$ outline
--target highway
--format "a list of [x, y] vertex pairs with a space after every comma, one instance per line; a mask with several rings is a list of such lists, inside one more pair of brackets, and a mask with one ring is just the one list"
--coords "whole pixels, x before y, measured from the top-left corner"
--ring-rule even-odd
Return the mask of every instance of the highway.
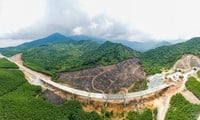
[[[20, 69], [28, 78], [32, 79], [31, 81], [37, 83], [42, 87], [41, 82], [46, 84], [50, 86], [52, 86], [58, 89], [75, 95], [84, 97], [92, 99], [102, 100], [110, 102], [108, 101], [113, 100], [121, 100], [132, 99], [155, 93], [161, 91], [166, 88], [171, 86], [174, 84], [166, 84], [160, 85], [156, 87], [147, 89], [142, 91], [129, 93], [123, 94], [107, 94], [97, 93], [89, 92], [65, 86], [61, 84], [54, 82], [55, 81], [45, 79], [35, 74], [31, 69], [27, 68], [24, 66], [17, 63], [9, 58], [4, 56], [0, 54], [0, 56], [1, 56], [14, 63], [18, 65]], [[31, 78], [30, 77], [31, 75]]]

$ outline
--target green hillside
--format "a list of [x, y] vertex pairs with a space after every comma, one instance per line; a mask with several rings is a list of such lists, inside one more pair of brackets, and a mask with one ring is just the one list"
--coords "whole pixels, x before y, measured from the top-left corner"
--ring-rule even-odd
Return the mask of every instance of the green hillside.
[[19, 67], [15, 64], [10, 62], [4, 58], [0, 59], [0, 64], [1, 62], [0, 67], [0, 68], [4, 68], [17, 69]]
[[59, 71], [70, 70], [74, 68], [78, 64], [77, 61], [81, 56], [83, 53], [88, 52], [94, 50], [99, 47], [99, 44], [96, 43], [92, 41], [75, 41], [73, 42], [57, 43], [53, 44], [49, 44], [31, 48], [28, 49], [23, 51], [23, 56], [22, 56], [25, 65], [35, 70], [51, 75]]
[[[82, 107], [80, 103], [76, 101], [68, 101], [65, 103], [61, 105], [55, 105], [45, 100], [41, 97], [40, 98], [40, 94], [42, 94], [41, 89], [40, 87], [33, 86], [29, 84], [28, 83], [25, 79], [23, 73], [17, 69], [13, 68], [12, 69], [8, 68], [0, 68], [0, 120], [28, 120], [26, 119], [33, 120], [98, 120], [101, 118], [94, 112], [88, 113], [83, 111]], [[4, 64], [0, 58], [0, 65]], [[9, 63], [8, 60], [7, 63]]]
[[190, 77], [186, 83], [186, 88], [190, 91], [199, 99], [200, 99], [200, 89], [199, 85], [200, 87], [200, 82], [194, 77]]
[[109, 42], [110, 41], [106, 41], [105, 43], [101, 45], [95, 50], [93, 50], [89, 52], [85, 52], [81, 57], [83, 59], [81, 63], [81, 65], [90, 66], [101, 65], [105, 65], [114, 64], [130, 58], [136, 57], [140, 54], [139, 53], [121, 44]]
[[[90, 40], [84, 40], [80, 41], [74, 40], [70, 40], [67, 38], [64, 40], [64, 37], [58, 34], [56, 34], [33, 42], [24, 44], [17, 47], [8, 48], [0, 49], [0, 53], [1, 52], [5, 55], [10, 56], [20, 52], [24, 53], [23, 54], [23, 60], [25, 61], [25, 65], [33, 69], [50, 75], [54, 75], [58, 72], [65, 71], [70, 71], [83, 69], [97, 66], [98, 65], [107, 65], [117, 63], [124, 60], [134, 57], [138, 57], [141, 59], [141, 63], [148, 74], [154, 74], [160, 72], [162, 68], [169, 69], [173, 66], [175, 62], [179, 59], [185, 54], [191, 54], [195, 55], [200, 56], [200, 38], [197, 37], [185, 42], [169, 46], [165, 46], [150, 50], [146, 52], [142, 53], [137, 52], [121, 44], [109, 42], [108, 41], [101, 44], [97, 42]], [[58, 39], [63, 38], [60, 40]]]
[[102, 44], [99, 44], [93, 41], [76, 41], [72, 42], [67, 42], [63, 43], [49, 44], [31, 48], [24, 51], [23, 52], [23, 56], [24, 64], [28, 67], [41, 72], [51, 75], [55, 75], [55, 73], [63, 71], [67, 71], [78, 70], [87, 68], [94, 67], [97, 65], [107, 65], [117, 63], [124, 60], [134, 57], [138, 55], [138, 53], [129, 48], [117, 43], [106, 42]]
[[0, 49], [0, 53], [1, 51], [4, 55], [8, 56], [12, 56], [27, 49], [34, 47], [43, 45], [56, 43], [69, 42], [71, 41], [71, 39], [64, 36], [64, 35], [57, 33], [53, 33], [55, 34], [52, 34], [46, 37], [40, 39], [34, 40], [31, 42], [24, 43], [20, 45], [15, 47], [1, 48]]
[[195, 55], [200, 56], [200, 38], [194, 38], [190, 40], [182, 43], [177, 44], [170, 46], [165, 46], [154, 49], [146, 52], [142, 54], [141, 55], [141, 61], [145, 69], [148, 74], [154, 74], [160, 72], [160, 69], [164, 68], [166, 69], [170, 69], [178, 59], [179, 59], [185, 54], [191, 54]]
[[196, 104], [193, 104], [188, 101], [180, 94], [177, 94], [173, 96], [170, 102], [170, 106], [166, 114], [165, 120], [196, 120], [199, 115], [200, 111], [200, 105]]

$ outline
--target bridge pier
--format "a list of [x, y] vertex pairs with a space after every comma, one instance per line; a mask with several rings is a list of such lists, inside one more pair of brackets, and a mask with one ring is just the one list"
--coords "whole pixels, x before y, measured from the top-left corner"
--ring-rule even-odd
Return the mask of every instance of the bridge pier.
[[90, 96], [90, 92], [89, 92], [87, 100], [87, 105], [90, 104], [90, 100], [91, 100]]
[[109, 98], [110, 97], [106, 96], [106, 100], [105, 107], [109, 106], [108, 105], [108, 102]]
[[139, 109], [142, 109], [143, 104], [144, 106], [143, 96], [140, 96], [140, 98], [138, 102], [141, 103], [137, 105], [139, 105]]
[[126, 97], [125, 99], [126, 94], [127, 93], [123, 94], [124, 103], [124, 107], [126, 107], [127, 103], [126, 105]]
[[74, 100], [75, 100], [75, 96], [72, 92], [71, 96], [72, 95], [71, 99]]

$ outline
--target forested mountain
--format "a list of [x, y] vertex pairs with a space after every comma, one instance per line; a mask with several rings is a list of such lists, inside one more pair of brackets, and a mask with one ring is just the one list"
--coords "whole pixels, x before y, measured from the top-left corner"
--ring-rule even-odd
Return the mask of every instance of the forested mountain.
[[31, 47], [38, 46], [46, 44], [57, 43], [64, 42], [72, 40], [63, 35], [59, 33], [55, 33], [47, 37], [32, 41], [32, 42], [25, 43], [17, 47]]
[[136, 51], [131, 49], [131, 48], [125, 46], [121, 44], [114, 43], [107, 41], [105, 43], [101, 45], [95, 50], [88, 52], [86, 52], [81, 56], [84, 62], [81, 64], [86, 65], [92, 65], [90, 66], [97, 65], [105, 65], [114, 64], [119, 62], [130, 58], [137, 57], [139, 56], [139, 52]]
[[15, 47], [1, 48], [0, 47], [0, 52], [4, 53], [5, 55], [10, 56], [15, 55], [15, 54], [20, 52], [26, 49], [30, 49], [29, 48], [38, 46], [48, 44], [56, 43], [67, 42], [71, 41], [72, 40], [68, 38], [63, 35], [58, 33], [55, 33], [47, 37], [36, 40], [31, 41], [33, 42], [28, 42]]
[[68, 36], [66, 37], [72, 40], [78, 41], [83, 40], [92, 40], [97, 42], [98, 43], [102, 43], [106, 41], [106, 39], [96, 37], [83, 35], [71, 35], [73, 36]]
[[[66, 37], [58, 33], [55, 33], [45, 38], [34, 41], [29, 43], [25, 43], [16, 47], [4, 48], [0, 50], [4, 55], [11, 56], [17, 53], [23, 52], [23, 60], [25, 61], [25, 65], [41, 72], [52, 75], [57, 72], [64, 71], [69, 71], [83, 69], [91, 67], [94, 67], [98, 65], [105, 65], [114, 64], [119, 62], [133, 57], [137, 57], [141, 59], [141, 62], [145, 69], [148, 74], [153, 74], [161, 71], [162, 67], [163, 68], [169, 69], [182, 55], [187, 54], [192, 54], [200, 56], [199, 49], [200, 51], [200, 38], [197, 37], [185, 42], [169, 46], [163, 46], [162, 45], [170, 44], [167, 42], [163, 42], [157, 45], [160, 46], [162, 46], [142, 53], [136, 51], [119, 43], [114, 43], [107, 41], [103, 43], [93, 40], [85, 40], [90, 37], [84, 36], [76, 36]], [[84, 40], [79, 40], [83, 38]], [[140, 43], [136, 44], [136, 46]], [[145, 44], [148, 45], [152, 44]]]
[[163, 46], [168, 46], [172, 44], [168, 42], [167, 41], [163, 41], [159, 42], [153, 41], [149, 40], [151, 41], [140, 42], [134, 41], [120, 40], [115, 40], [117, 41], [113, 40], [112, 42], [122, 43], [122, 44], [127, 46], [135, 50], [142, 52], [148, 51], [148, 50]]
[[192, 38], [191, 40], [181, 43], [170, 46], [165, 46], [154, 49], [146, 52], [142, 54], [141, 53], [140, 59], [141, 57], [142, 64], [144, 67], [147, 73], [152, 74], [159, 72], [160, 72], [160, 69], [164, 68], [168, 69], [172, 67], [175, 62], [179, 59], [185, 54], [192, 54], [198, 56], [200, 56], [200, 37], [195, 37], [197, 38]]
[[83, 53], [91, 51], [97, 49], [99, 46], [100, 45], [95, 42], [91, 41], [70, 41], [72, 42], [58, 43], [52, 44], [48, 44], [31, 48], [26, 50], [22, 51], [23, 55], [22, 57], [25, 65], [35, 70], [49, 74], [55, 73], [57, 71], [70, 70], [74, 68], [78, 67], [79, 62], [78, 64], [77, 62]]
[[51, 75], [57, 73], [55, 72], [68, 71], [77, 70], [87, 68], [94, 67], [98, 65], [108, 65], [117, 63], [130, 58], [136, 57], [140, 54], [139, 53], [121, 44], [117, 43], [108, 42], [100, 43], [93, 40], [75, 40], [76, 36], [70, 37], [72, 38], [66, 37], [58, 33], [49, 36], [32, 42], [26, 43], [23, 44], [16, 47], [5, 48], [0, 50], [4, 55], [10, 56], [14, 55], [18, 53], [23, 53], [22, 57], [25, 65], [35, 70]]
[[49, 44], [31, 48], [24, 51], [23, 52], [23, 56], [24, 64], [29, 67], [31, 68], [51, 75], [57, 72], [64, 71], [69, 71], [82, 69], [91, 67], [95, 67], [97, 65], [107, 65], [117, 63], [132, 57], [137, 57], [138, 53], [127, 47], [123, 46], [124, 45], [108, 42], [103, 43], [105, 44], [99, 44], [93, 41], [75, 41], [71, 42], [59, 43], [53, 44]]

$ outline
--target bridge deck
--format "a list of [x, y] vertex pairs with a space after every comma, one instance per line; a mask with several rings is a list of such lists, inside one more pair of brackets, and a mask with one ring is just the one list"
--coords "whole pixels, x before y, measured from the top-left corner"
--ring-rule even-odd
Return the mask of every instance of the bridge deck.
[[72, 94], [89, 98], [103, 100], [117, 100], [132, 99], [143, 96], [154, 93], [158, 91], [160, 91], [174, 84], [164, 84], [157, 87], [152, 88], [145, 90], [137, 92], [135, 92], [124, 94], [107, 94], [97, 93], [89, 92], [81, 90], [76, 89], [69, 87], [63, 85], [50, 80], [45, 80], [47, 79], [42, 78], [39, 76], [35, 75], [27, 68], [19, 64], [4, 56], [7, 59], [12, 62], [13, 62], [19, 66], [22, 71], [26, 74], [27, 73], [31, 75], [31, 76], [35, 76], [35, 79], [38, 79], [44, 83], [45, 83], [52, 86], [56, 88]]

